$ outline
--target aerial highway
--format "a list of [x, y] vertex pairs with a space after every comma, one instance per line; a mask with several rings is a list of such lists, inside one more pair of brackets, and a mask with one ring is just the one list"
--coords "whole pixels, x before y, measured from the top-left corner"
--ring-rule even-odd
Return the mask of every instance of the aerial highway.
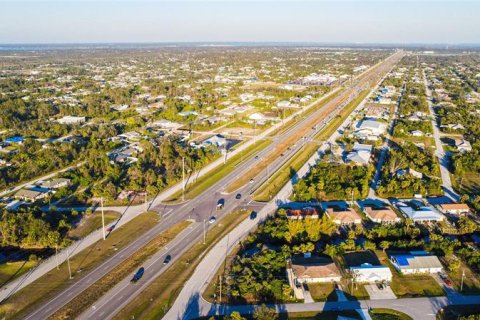
[[[370, 82], [376, 82], [391, 69], [396, 62], [402, 57], [403, 53], [397, 52], [342, 91], [339, 95], [313, 112], [308, 117], [301, 119], [290, 128], [276, 136], [268, 147], [243, 162], [235, 168], [229, 174], [206, 190], [196, 198], [181, 204], [166, 207], [160, 203], [154, 202], [150, 208], [162, 213], [162, 222], [135, 240], [129, 245], [99, 266], [82, 277], [29, 315], [27, 319], [47, 318], [65, 305], [86, 288], [109, 272], [115, 266], [163, 231], [174, 224], [185, 219], [191, 219], [196, 222], [187, 229], [167, 246], [167, 250], [162, 250], [145, 263], [145, 273], [138, 285], [126, 285], [127, 278], [123, 280], [83, 314], [80, 318], [100, 318], [107, 319], [112, 317], [123, 308], [125, 304], [139, 294], [146, 285], [161, 274], [169, 266], [162, 263], [152, 263], [161, 260], [167, 255], [173, 256], [170, 264], [194, 243], [202, 238], [203, 226], [212, 216], [216, 217], [217, 224], [224, 214], [241, 207], [247, 207], [254, 204], [259, 211], [264, 205], [252, 203], [249, 195], [286, 162], [290, 156], [301, 150], [304, 142], [313, 138], [327, 123], [335, 114], [330, 114], [324, 117], [320, 123], [312, 128], [294, 144], [285, 156], [278, 156], [269, 167], [269, 172], [263, 171], [254, 178], [252, 183], [248, 183], [237, 191], [227, 195], [224, 190], [227, 186], [254, 167], [260, 159], [269, 155], [288, 137], [307, 126], [311, 126], [311, 120], [321, 116], [327, 110], [340, 110], [361, 91], [369, 86]], [[225, 204], [223, 210], [216, 210], [217, 203], [222, 198]], [[236, 196], [237, 192], [243, 195], [239, 200]]]

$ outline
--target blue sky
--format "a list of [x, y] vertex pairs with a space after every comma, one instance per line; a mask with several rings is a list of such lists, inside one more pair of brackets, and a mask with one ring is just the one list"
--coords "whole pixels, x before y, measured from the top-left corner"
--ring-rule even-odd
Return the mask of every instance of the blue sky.
[[80, 43], [89, 42], [220, 42], [224, 41], [319, 42], [390, 43], [480, 43], [480, 1], [395, 1], [391, 0], [363, 1], [242, 1], [238, 0], [196, 1], [89, 1], [84, 0], [44, 1], [0, 1], [0, 43]]

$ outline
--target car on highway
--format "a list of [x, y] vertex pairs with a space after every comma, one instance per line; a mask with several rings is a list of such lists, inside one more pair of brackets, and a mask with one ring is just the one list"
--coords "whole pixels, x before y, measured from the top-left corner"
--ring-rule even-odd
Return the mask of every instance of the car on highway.
[[107, 232], [111, 232], [115, 229], [115, 225], [111, 225], [113, 226], [109, 226], [106, 230]]
[[250, 179], [250, 183], [253, 183], [254, 181], [254, 179]]
[[211, 224], [213, 224], [216, 220], [217, 219], [213, 216], [211, 217], [210, 218], [208, 222]]
[[169, 263], [170, 262], [172, 258], [171, 255], [167, 255], [164, 260], [163, 263], [164, 265]]
[[217, 202], [216, 209], [219, 210], [223, 209], [225, 202], [226, 201], [222, 198], [223, 199], [219, 199]]
[[142, 268], [139, 268], [137, 272], [136, 272], [131, 280], [132, 283], [135, 283], [142, 278], [143, 275], [145, 270], [144, 267], [140, 267]]
[[241, 194], [239, 193], [237, 193], [235, 197], [237, 199], [241, 199]]
[[259, 158], [259, 156], [257, 154], [255, 157], [255, 160], [258, 160]]

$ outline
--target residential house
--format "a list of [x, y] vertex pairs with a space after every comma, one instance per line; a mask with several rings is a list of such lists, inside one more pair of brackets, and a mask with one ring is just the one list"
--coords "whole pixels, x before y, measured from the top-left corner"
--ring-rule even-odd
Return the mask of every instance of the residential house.
[[361, 216], [352, 208], [340, 209], [330, 208], [326, 208], [328, 209], [324, 212], [328, 215], [327, 216], [331, 218], [334, 223], [339, 225], [360, 224], [362, 220]]
[[442, 272], [443, 267], [440, 261], [437, 256], [428, 254], [422, 251], [418, 252], [413, 251], [407, 254], [393, 255], [390, 256], [390, 260], [393, 265], [397, 271], [404, 274], [425, 273], [429, 273], [433, 274], [435, 273]]
[[58, 189], [70, 185], [71, 181], [70, 179], [62, 178], [54, 178], [56, 179], [49, 180], [42, 183], [39, 185], [43, 188], [50, 189]]
[[392, 274], [388, 266], [380, 265], [373, 265], [369, 263], [362, 263], [361, 265], [349, 267], [349, 272], [354, 275], [355, 282], [370, 283], [376, 282], [391, 281], [392, 277]]
[[396, 175], [397, 177], [401, 177], [407, 174], [409, 174], [419, 179], [421, 179], [423, 178], [423, 174], [422, 173], [415, 170], [411, 168], [406, 168], [408, 169], [401, 169], [397, 170]]
[[399, 202], [396, 204], [398, 208], [407, 218], [411, 219], [415, 222], [443, 221], [445, 217], [437, 210], [432, 207], [423, 205], [422, 203], [417, 203], [417, 201], [410, 201], [410, 203]]
[[21, 189], [13, 196], [17, 199], [33, 202], [43, 199], [48, 196], [49, 193], [48, 190], [44, 190], [40, 188], [33, 188], [29, 189]]
[[204, 146], [214, 146], [218, 148], [224, 148], [224, 149], [228, 147], [228, 140], [223, 136], [219, 134], [215, 135], [214, 135], [202, 141], [201, 145]]
[[443, 204], [439, 205], [440, 211], [444, 213], [445, 214], [459, 215], [463, 214], [467, 214], [471, 211], [468, 205], [464, 203], [450, 203], [448, 204]]
[[66, 124], [70, 125], [75, 124], [80, 124], [85, 123], [86, 119], [85, 117], [69, 116], [65, 116], [55, 121], [61, 124]]
[[351, 152], [348, 153], [346, 157], [346, 162], [353, 162], [357, 164], [364, 165], [368, 165], [371, 157], [372, 149], [372, 145], [364, 144], [362, 144], [355, 142]]
[[455, 143], [454, 141], [455, 146], [460, 153], [463, 153], [472, 151], [472, 147], [469, 141], [468, 141], [464, 139], [455, 139]]
[[387, 207], [380, 208], [376, 208], [372, 206], [367, 206], [363, 209], [368, 218], [374, 222], [379, 223], [396, 223], [400, 221], [401, 219], [391, 208]]
[[383, 134], [386, 130], [387, 125], [381, 122], [373, 120], [362, 120], [357, 124], [357, 128], [352, 134], [354, 137], [365, 140], [370, 140], [374, 141], [378, 140], [379, 136]]
[[341, 279], [341, 274], [339, 269], [335, 263], [331, 259], [327, 258], [296, 258], [291, 260], [291, 267], [294, 279], [298, 283], [318, 283], [339, 282]]
[[318, 219], [319, 217], [319, 212], [316, 208], [310, 207], [304, 207], [306, 208], [296, 209], [287, 209], [286, 212], [287, 218], [293, 220], [299, 220], [304, 219], [307, 217]]
[[420, 130], [414, 130], [410, 132], [411, 136], [418, 137], [422, 137], [424, 134], [424, 132]]

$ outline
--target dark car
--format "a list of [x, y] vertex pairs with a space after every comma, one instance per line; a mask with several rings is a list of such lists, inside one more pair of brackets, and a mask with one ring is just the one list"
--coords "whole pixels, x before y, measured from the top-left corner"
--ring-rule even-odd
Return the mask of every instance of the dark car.
[[235, 198], [237, 199], [241, 199], [241, 194], [239, 193], [237, 193]]
[[381, 283], [377, 283], [377, 286], [379, 290], [383, 290], [384, 288], [382, 284]]
[[172, 255], [167, 255], [164, 260], [163, 263], [164, 264], [168, 264], [170, 262], [172, 257], [170, 256]]
[[113, 225], [109, 227], [105, 230], [108, 232], [111, 232], [115, 229], [115, 225]]
[[135, 283], [142, 278], [143, 275], [145, 270], [142, 266], [134, 275], [132, 279], [131, 280], [132, 283]]
[[303, 283], [303, 287], [305, 291], [309, 291], [309, 287], [308, 287], [307, 283]]
[[253, 211], [252, 211], [250, 215], [250, 219], [253, 220], [257, 217], [257, 212]]

